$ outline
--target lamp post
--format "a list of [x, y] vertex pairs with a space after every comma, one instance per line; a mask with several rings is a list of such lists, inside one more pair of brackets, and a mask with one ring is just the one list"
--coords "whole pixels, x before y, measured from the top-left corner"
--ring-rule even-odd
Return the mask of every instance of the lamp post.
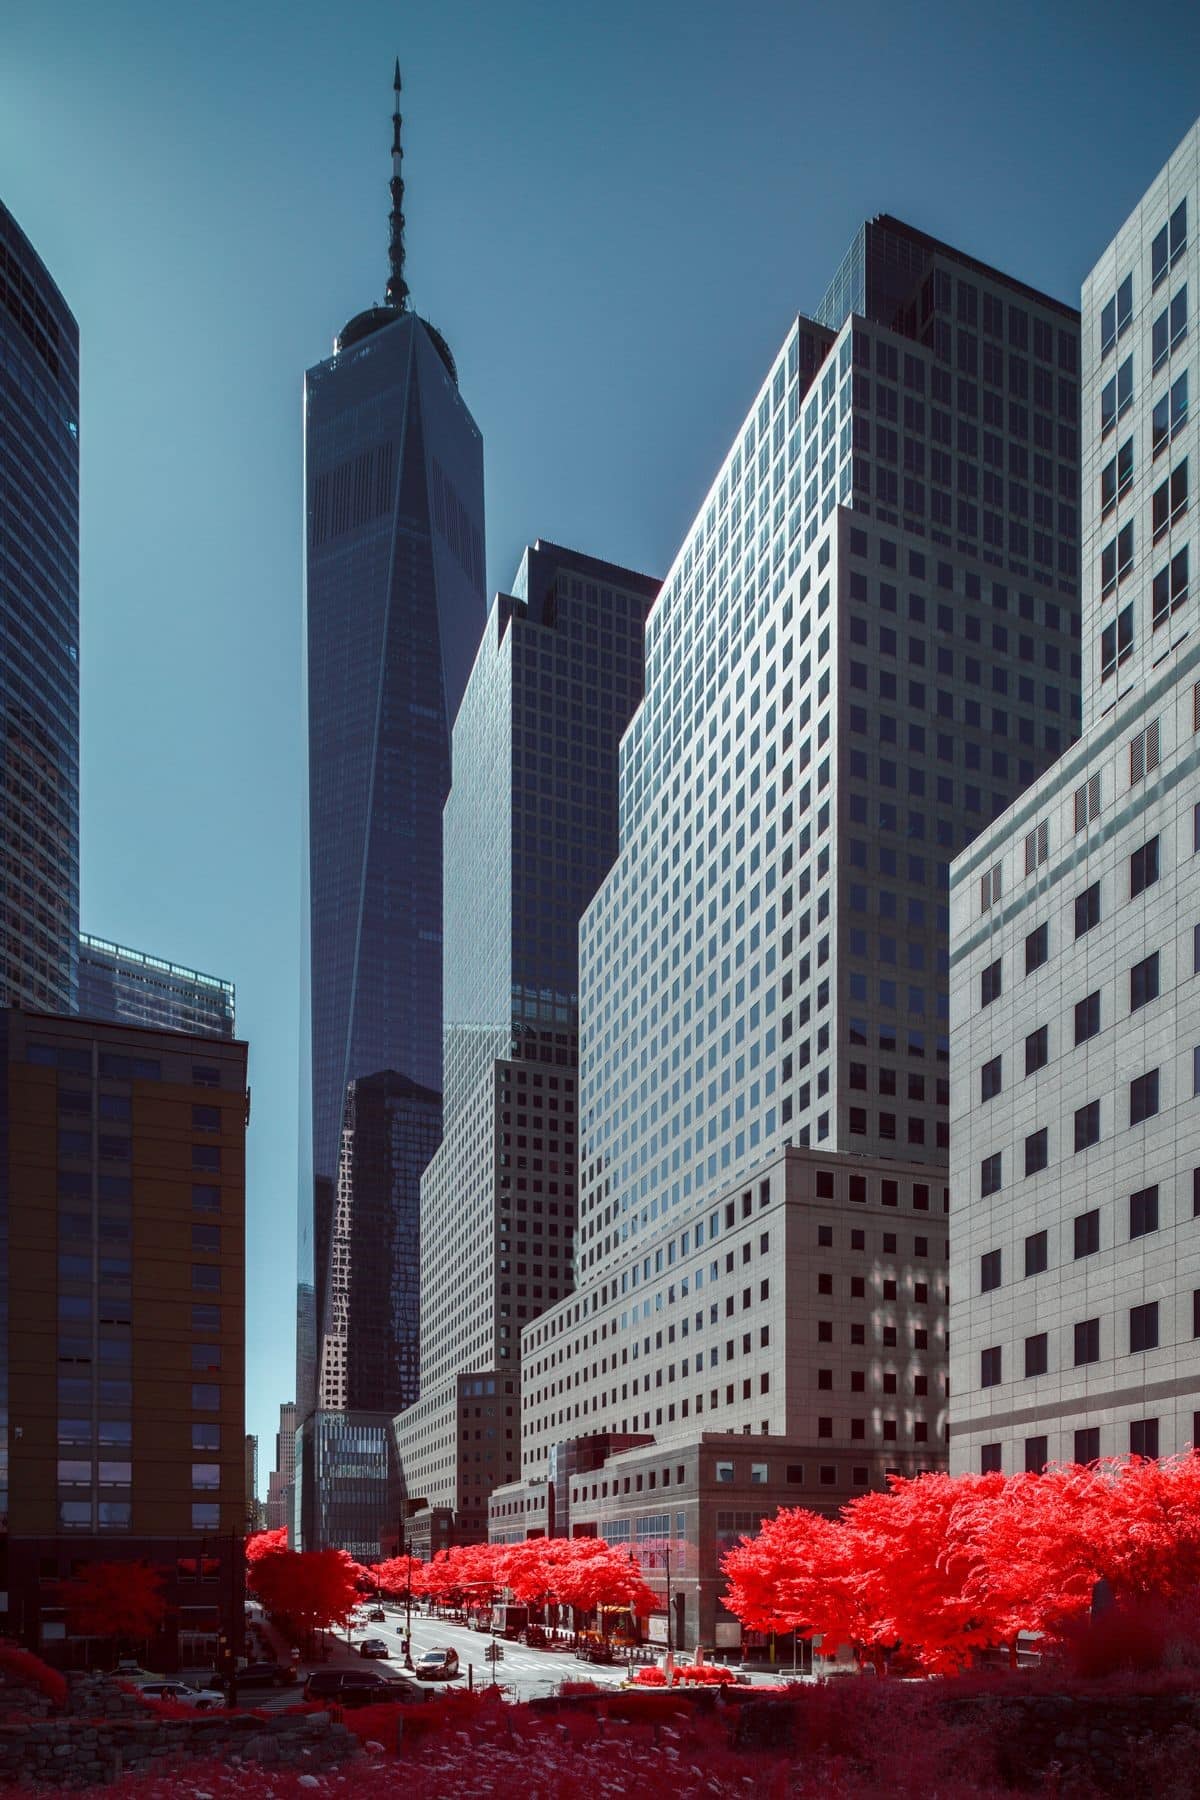
[[406, 1534], [402, 1530], [401, 1542], [406, 1561], [405, 1619], [404, 1666], [408, 1671], [414, 1669], [411, 1654], [411, 1606], [412, 1600], [411, 1577], [411, 1550], [407, 1543]]

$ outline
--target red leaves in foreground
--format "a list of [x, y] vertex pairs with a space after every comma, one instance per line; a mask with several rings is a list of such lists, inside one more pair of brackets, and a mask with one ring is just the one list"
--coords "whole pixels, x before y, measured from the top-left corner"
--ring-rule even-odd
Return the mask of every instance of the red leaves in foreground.
[[86, 1564], [75, 1578], [63, 1585], [63, 1594], [72, 1631], [83, 1636], [113, 1639], [121, 1643], [141, 1644], [154, 1635], [164, 1618], [166, 1607], [160, 1574], [144, 1562], [102, 1562]]
[[1200, 1456], [1189, 1454], [1159, 1461], [1136, 1458], [1051, 1467], [1042, 1474], [893, 1477], [888, 1492], [866, 1494], [848, 1504], [836, 1521], [797, 1508], [782, 1510], [722, 1560], [730, 1584], [725, 1603], [752, 1630], [793, 1629], [821, 1637], [828, 1653], [845, 1644], [881, 1663], [883, 1650], [901, 1642], [927, 1672], [946, 1672], [964, 1666], [983, 1645], [1014, 1645], [1019, 1632], [1056, 1636], [1089, 1610], [1095, 1583], [1105, 1578], [1118, 1599], [1182, 1597], [1200, 1584]]
[[12, 1643], [0, 1642], [0, 1683], [35, 1688], [44, 1694], [58, 1707], [65, 1705], [67, 1694], [66, 1680], [61, 1672], [51, 1667], [31, 1652]]

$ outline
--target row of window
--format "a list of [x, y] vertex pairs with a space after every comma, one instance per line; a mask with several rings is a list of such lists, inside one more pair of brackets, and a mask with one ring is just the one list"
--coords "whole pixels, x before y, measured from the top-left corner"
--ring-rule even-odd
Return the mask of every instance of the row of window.
[[[1187, 227], [1187, 202], [1184, 198], [1172, 211], [1167, 221], [1153, 237], [1151, 245], [1151, 288], [1155, 291], [1186, 250], [1188, 238]], [[1127, 273], [1119, 283], [1114, 294], [1102, 304], [1100, 312], [1100, 352], [1102, 360], [1109, 354], [1133, 321], [1133, 273]]]
[[[1129, 1421], [1127, 1449], [1130, 1455], [1151, 1459], [1159, 1458], [1160, 1450], [1159, 1419], [1151, 1417]], [[1100, 1427], [1077, 1428], [1073, 1434], [1073, 1461], [1083, 1466], [1098, 1461], [1101, 1453]], [[1029, 1473], [1042, 1474], [1048, 1463], [1048, 1438], [1044, 1435], [1036, 1435], [1024, 1439], [1022, 1450], [1024, 1470]], [[1002, 1446], [999, 1442], [980, 1445], [980, 1473], [1002, 1473]], [[1200, 1412], [1194, 1415], [1193, 1442], [1200, 1431]]]
[[[1133, 1127], [1156, 1115], [1160, 1107], [1159, 1070], [1154, 1069], [1132, 1079], [1129, 1084], [1128, 1125]], [[1100, 1101], [1094, 1099], [1075, 1111], [1074, 1119], [1075, 1150], [1079, 1151], [1098, 1141], [1100, 1133]], [[1049, 1160], [1048, 1127], [1042, 1127], [1024, 1138], [1024, 1174], [1028, 1177], [1046, 1168]], [[996, 1151], [981, 1160], [981, 1196], [985, 1197], [999, 1190], [1003, 1186], [1002, 1151]], [[1193, 1090], [1200, 1094], [1200, 1045], [1193, 1052], [1194, 1071]]]
[[[1159, 1185], [1153, 1184], [1130, 1195], [1128, 1199], [1128, 1239], [1132, 1241], [1159, 1230]], [[1072, 1227], [1074, 1259], [1078, 1260], [1097, 1253], [1100, 1248], [1100, 1208], [1093, 1208], [1074, 1216]], [[1048, 1266], [1048, 1233], [1045, 1228], [1025, 1236], [1023, 1251], [1023, 1274], [1026, 1279], [1044, 1272]], [[1002, 1286], [1003, 1272], [1002, 1250], [995, 1247], [980, 1256], [980, 1291], [985, 1294]], [[1193, 1170], [1193, 1216], [1200, 1216], [1200, 1168]]]
[[[1129, 1354], [1141, 1354], [1159, 1347], [1160, 1340], [1159, 1301], [1152, 1301], [1128, 1308], [1127, 1349]], [[1075, 1322], [1071, 1329], [1073, 1367], [1082, 1367], [1099, 1361], [1101, 1357], [1101, 1320], [1097, 1317]], [[1049, 1374], [1049, 1333], [1041, 1332], [1025, 1337], [1023, 1347], [1023, 1376], [1027, 1379]], [[980, 1351], [980, 1386], [987, 1388], [1003, 1382], [1003, 1350], [1001, 1346], [991, 1346]], [[1192, 1320], [1192, 1337], [1200, 1337], [1200, 1289], [1193, 1291]]]

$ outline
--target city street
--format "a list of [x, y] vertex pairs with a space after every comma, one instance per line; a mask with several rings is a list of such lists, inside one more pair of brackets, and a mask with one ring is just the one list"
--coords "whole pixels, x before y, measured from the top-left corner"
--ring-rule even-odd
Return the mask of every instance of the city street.
[[[494, 1664], [495, 1678], [516, 1699], [524, 1700], [556, 1692], [563, 1679], [592, 1679], [599, 1685], [616, 1686], [628, 1675], [627, 1664], [595, 1665], [578, 1660], [565, 1648], [539, 1650], [497, 1638], [495, 1642], [503, 1657]], [[485, 1655], [493, 1639], [466, 1626], [421, 1614], [414, 1608], [412, 1616], [412, 1654], [414, 1663], [421, 1652], [442, 1647], [454, 1647], [460, 1659], [461, 1674], [458, 1680], [435, 1685], [456, 1689], [468, 1686], [468, 1666], [472, 1664], [475, 1687], [491, 1683], [493, 1667]], [[370, 1624], [352, 1634], [355, 1646], [366, 1637], [382, 1637], [392, 1653], [388, 1663], [367, 1664], [403, 1673], [404, 1608], [385, 1603], [387, 1624]]]

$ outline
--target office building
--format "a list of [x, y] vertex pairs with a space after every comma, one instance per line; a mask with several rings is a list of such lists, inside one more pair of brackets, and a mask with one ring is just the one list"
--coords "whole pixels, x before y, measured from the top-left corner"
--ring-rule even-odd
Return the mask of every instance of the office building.
[[[676, 555], [648, 623], [646, 695], [620, 747], [620, 854], [583, 918], [580, 945], [580, 1203], [575, 1292], [525, 1329], [522, 1342], [522, 1483], [492, 1497], [492, 1529], [540, 1529], [568, 1503], [572, 1528], [674, 1539], [676, 1641], [714, 1643], [738, 1629], [720, 1608], [715, 1544], [783, 1503], [833, 1507], [887, 1476], [942, 1466], [945, 1458], [945, 1295], [948, 1180], [948, 860], [1061, 752], [1078, 731], [1078, 316], [1072, 309], [886, 216], [864, 225], [815, 316], [792, 324]], [[581, 1437], [652, 1434], [573, 1483]]]
[[10, 212], [0, 203], [0, 595], [4, 645], [0, 658], [0, 749], [4, 772], [0, 787], [0, 1003], [70, 1012], [76, 1003], [79, 894], [79, 365], [77, 324], [57, 286]]
[[951, 888], [953, 1232], [952, 1467], [1015, 1469], [1132, 1452], [1167, 1455], [1196, 1442], [1200, 1416], [1200, 1019], [1195, 981], [1200, 968], [1200, 789], [1200, 642], [1191, 631], [1194, 518], [1188, 491], [1199, 439], [1188, 388], [1195, 385], [1195, 336], [1187, 317], [1200, 277], [1200, 125], [1194, 126], [1086, 278], [1082, 300], [1084, 732], [1078, 743], [955, 861]]
[[244, 1143], [247, 1111], [246, 1044], [9, 1009], [0, 1013], [0, 1200], [7, 1251], [0, 1359], [5, 1411], [6, 1629], [30, 1648], [72, 1665], [91, 1666], [99, 1647], [71, 1636], [61, 1586], [79, 1562], [148, 1560], [163, 1576], [169, 1614], [150, 1652], [150, 1667], [211, 1666], [220, 1630], [241, 1644], [246, 1478], [244, 1415]]
[[[307, 950], [311, 1083], [304, 1110], [311, 1127], [311, 1170], [301, 1174], [296, 1400], [303, 1420], [317, 1403], [322, 1338], [326, 1327], [343, 1122], [350, 1083], [389, 1072], [427, 1094], [441, 1094], [442, 811], [450, 785], [450, 735], [484, 619], [483, 484], [481, 436], [459, 392], [454, 359], [441, 333], [410, 308], [405, 266], [398, 68], [393, 143], [390, 271], [385, 302], [356, 315], [341, 331], [331, 357], [308, 371], [305, 384], [305, 630], [308, 733]], [[379, 1323], [363, 1322], [373, 1338]]]
[[233, 983], [85, 934], [80, 934], [78, 973], [79, 1012], [84, 1017], [111, 1022], [232, 1039], [235, 1034], [235, 993]]
[[247, 1534], [261, 1530], [263, 1523], [262, 1509], [258, 1498], [258, 1438], [252, 1434], [247, 1434], [245, 1440], [245, 1519], [244, 1528]]
[[497, 595], [454, 729], [454, 778], [445, 818], [445, 1136], [421, 1183], [421, 1398], [396, 1421], [399, 1453], [415, 1538], [425, 1544], [430, 1509], [450, 1509], [460, 1538], [486, 1538], [488, 1493], [519, 1472], [519, 1338], [523, 1325], [570, 1291], [576, 1215], [579, 918], [616, 853], [617, 744], [642, 694], [644, 622], [659, 583], [612, 564], [540, 540], [524, 554], [510, 595]]
[[295, 1460], [296, 1402], [287, 1402], [280, 1405], [280, 1427], [275, 1439], [275, 1464], [268, 1477], [268, 1492], [266, 1504], [266, 1529], [291, 1528]]

